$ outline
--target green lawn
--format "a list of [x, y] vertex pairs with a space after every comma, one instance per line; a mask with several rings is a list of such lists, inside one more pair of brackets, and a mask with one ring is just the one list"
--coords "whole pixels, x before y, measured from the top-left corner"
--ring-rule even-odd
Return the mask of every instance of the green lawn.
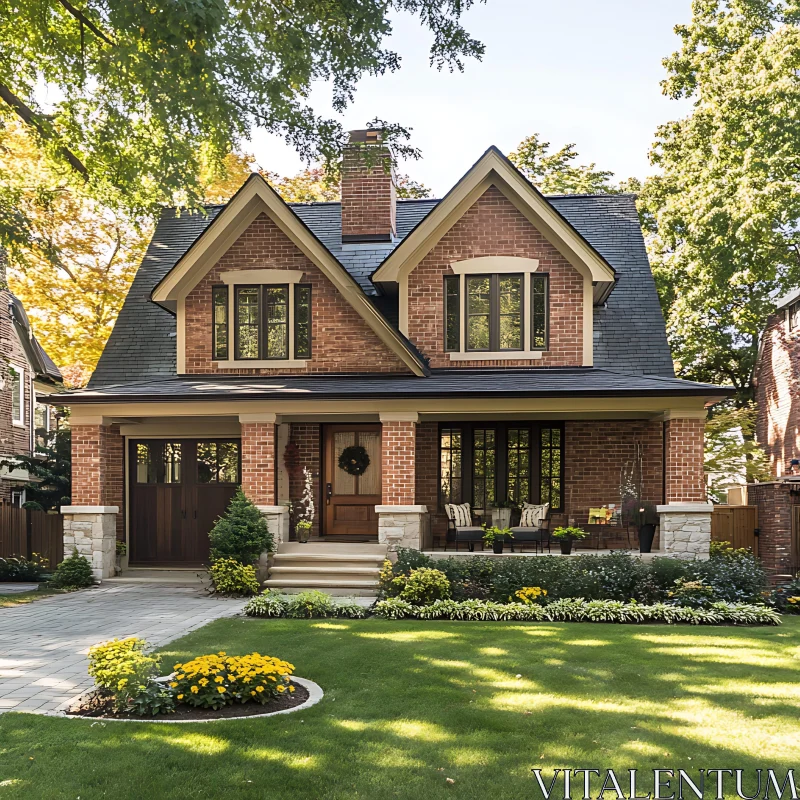
[[27, 592], [8, 594], [4, 594], [0, 593], [0, 608], [11, 607], [18, 605], [25, 604], [57, 594], [62, 594], [64, 590], [52, 589], [41, 587], [39, 589]]
[[778, 628], [703, 628], [596, 624], [267, 620], [235, 619], [217, 621], [166, 648], [167, 664], [220, 648], [235, 654], [256, 650], [293, 661], [298, 674], [319, 682], [327, 695], [311, 710], [270, 719], [182, 725], [97, 723], [14, 714], [0, 715], [0, 798], [98, 798], [275, 798], [282, 800], [321, 798], [540, 798], [531, 767], [614, 768], [627, 777], [626, 769], [798, 767], [800, 754], [800, 620], [797, 616]]

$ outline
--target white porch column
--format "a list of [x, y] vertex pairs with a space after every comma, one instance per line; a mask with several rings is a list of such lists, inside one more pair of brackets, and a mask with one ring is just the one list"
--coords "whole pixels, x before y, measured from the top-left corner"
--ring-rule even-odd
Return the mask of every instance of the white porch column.
[[379, 519], [378, 536], [379, 543], [387, 544], [389, 552], [394, 552], [399, 548], [422, 549], [427, 542], [429, 519], [426, 506], [422, 505], [381, 505], [375, 507]]
[[666, 555], [686, 559], [708, 559], [710, 551], [712, 503], [670, 503], [656, 507], [660, 517], [660, 534], [661, 548]]
[[257, 505], [258, 509], [265, 518], [270, 532], [272, 534], [274, 546], [276, 550], [279, 544], [288, 540], [289, 534], [289, 508], [284, 505], [275, 506]]
[[64, 557], [69, 558], [75, 550], [90, 561], [94, 578], [99, 581], [114, 576], [116, 555], [116, 516], [119, 511], [118, 506], [66, 506], [59, 509], [64, 516], [63, 529]]

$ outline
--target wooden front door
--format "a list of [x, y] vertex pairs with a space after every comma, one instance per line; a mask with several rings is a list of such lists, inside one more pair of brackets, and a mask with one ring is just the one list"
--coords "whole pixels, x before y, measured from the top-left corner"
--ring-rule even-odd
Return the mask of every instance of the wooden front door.
[[[323, 483], [325, 500], [324, 535], [329, 536], [349, 535], [360, 536], [378, 536], [378, 520], [375, 508], [382, 500], [381, 459], [381, 425], [330, 425], [324, 427], [324, 478]], [[345, 448], [359, 445], [367, 451], [370, 463], [362, 475], [352, 475], [338, 466], [339, 458]]]
[[198, 566], [208, 563], [209, 554], [208, 534], [217, 518], [225, 512], [240, 480], [239, 442], [235, 440], [177, 440], [132, 440], [129, 445], [130, 509], [130, 552], [129, 563], [133, 566]]

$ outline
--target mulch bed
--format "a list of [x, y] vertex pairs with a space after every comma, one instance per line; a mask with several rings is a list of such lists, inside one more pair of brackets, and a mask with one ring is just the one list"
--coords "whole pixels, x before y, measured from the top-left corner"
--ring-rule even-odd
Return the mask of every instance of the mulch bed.
[[294, 681], [295, 693], [286, 693], [263, 704], [252, 702], [227, 706], [217, 710], [198, 708], [182, 704], [177, 705], [175, 713], [163, 714], [153, 717], [143, 717], [135, 714], [114, 712], [112, 697], [96, 692], [82, 699], [79, 705], [75, 705], [67, 711], [67, 715], [92, 718], [169, 721], [200, 721], [255, 716], [293, 708], [305, 702], [309, 696], [308, 690]]

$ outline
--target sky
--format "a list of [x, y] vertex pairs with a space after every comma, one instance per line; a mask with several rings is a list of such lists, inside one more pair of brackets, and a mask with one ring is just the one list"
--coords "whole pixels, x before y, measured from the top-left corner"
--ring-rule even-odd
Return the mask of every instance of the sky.
[[[599, 168], [612, 170], [618, 179], [652, 174], [647, 155], [658, 125], [688, 114], [689, 102], [665, 99], [658, 84], [665, 74], [661, 60], [679, 47], [673, 26], [690, 20], [690, 0], [488, 0], [465, 13], [462, 24], [487, 47], [483, 61], [468, 60], [464, 73], [438, 72], [427, 64], [431, 37], [415, 18], [405, 15], [393, 18], [394, 32], [387, 45], [402, 55], [401, 69], [393, 74], [361, 80], [354, 103], [339, 119], [347, 130], [367, 127], [366, 122], [377, 117], [413, 128], [411, 144], [422, 149], [423, 158], [401, 169], [442, 197], [491, 144], [509, 154], [524, 137], [536, 131], [555, 148], [575, 141], [582, 163], [596, 162]], [[261, 168], [291, 176], [305, 166], [294, 151], [278, 137], [256, 131], [249, 146]], [[316, 113], [332, 116], [329, 87], [321, 83], [309, 100]]]

